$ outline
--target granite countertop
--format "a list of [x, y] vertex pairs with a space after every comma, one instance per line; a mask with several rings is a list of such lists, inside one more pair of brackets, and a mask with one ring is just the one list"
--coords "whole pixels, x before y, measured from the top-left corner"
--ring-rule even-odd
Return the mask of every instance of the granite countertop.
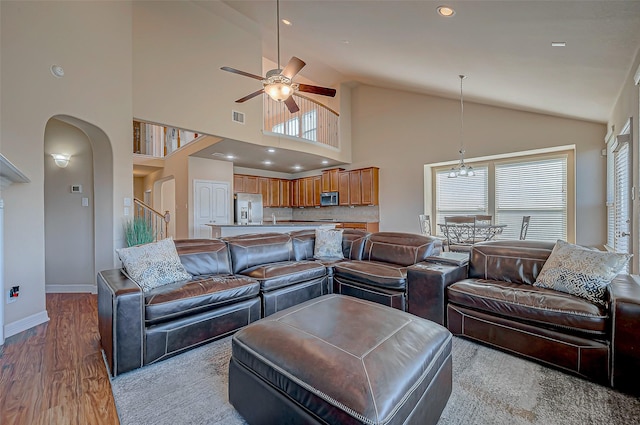
[[217, 227], [284, 227], [307, 226], [319, 226], [331, 224], [336, 224], [333, 222], [303, 221], [297, 221], [293, 222], [289, 221], [279, 221], [274, 224], [268, 221], [261, 224], [207, 224], [208, 226]]

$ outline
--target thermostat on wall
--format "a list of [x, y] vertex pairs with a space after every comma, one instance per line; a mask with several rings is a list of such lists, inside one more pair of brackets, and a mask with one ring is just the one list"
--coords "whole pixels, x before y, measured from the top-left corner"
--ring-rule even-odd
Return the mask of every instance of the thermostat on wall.
[[72, 185], [71, 186], [71, 193], [82, 193], [82, 185], [76, 184]]

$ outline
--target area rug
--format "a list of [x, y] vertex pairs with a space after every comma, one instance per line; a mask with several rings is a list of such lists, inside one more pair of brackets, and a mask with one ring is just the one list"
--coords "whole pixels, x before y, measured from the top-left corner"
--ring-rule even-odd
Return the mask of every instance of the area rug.
[[[460, 338], [453, 338], [453, 391], [438, 425], [526, 425], [531, 424], [550, 425], [618, 424], [625, 425], [640, 423], [640, 400], [596, 384]], [[229, 359], [231, 352], [231, 339], [228, 337], [156, 364], [124, 374], [112, 380], [111, 384], [121, 425], [168, 425], [195, 424], [244, 425], [244, 421], [229, 403], [227, 389]]]

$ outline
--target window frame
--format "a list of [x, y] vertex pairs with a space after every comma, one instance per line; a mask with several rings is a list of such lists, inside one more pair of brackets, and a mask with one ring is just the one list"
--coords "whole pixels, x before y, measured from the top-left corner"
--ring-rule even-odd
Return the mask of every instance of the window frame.
[[[518, 152], [475, 159], [466, 159], [465, 163], [475, 168], [484, 166], [488, 167], [488, 180], [487, 184], [488, 196], [488, 214], [496, 216], [495, 194], [496, 184], [495, 165], [503, 163], [526, 162], [562, 157], [566, 157], [566, 192], [566, 211], [567, 217], [566, 238], [568, 242], [575, 243], [576, 235], [576, 210], [575, 159], [575, 146], [565, 146], [541, 152], [537, 151]], [[429, 183], [431, 193], [425, 193], [425, 211], [430, 211], [431, 216], [437, 218], [437, 184], [436, 173], [451, 169], [452, 163], [433, 164], [430, 168], [430, 175], [425, 177], [425, 182]], [[436, 228], [437, 233], [440, 230]]]

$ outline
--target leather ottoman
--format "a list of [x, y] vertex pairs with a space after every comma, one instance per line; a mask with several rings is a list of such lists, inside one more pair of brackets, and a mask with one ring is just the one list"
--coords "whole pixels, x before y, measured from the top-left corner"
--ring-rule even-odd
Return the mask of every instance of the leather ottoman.
[[291, 307], [247, 326], [235, 334], [232, 341], [232, 354], [229, 370], [229, 400], [249, 424], [421, 424], [436, 424], [449, 398], [452, 386], [451, 333], [444, 327], [413, 315], [375, 303], [337, 294], [329, 294]]

